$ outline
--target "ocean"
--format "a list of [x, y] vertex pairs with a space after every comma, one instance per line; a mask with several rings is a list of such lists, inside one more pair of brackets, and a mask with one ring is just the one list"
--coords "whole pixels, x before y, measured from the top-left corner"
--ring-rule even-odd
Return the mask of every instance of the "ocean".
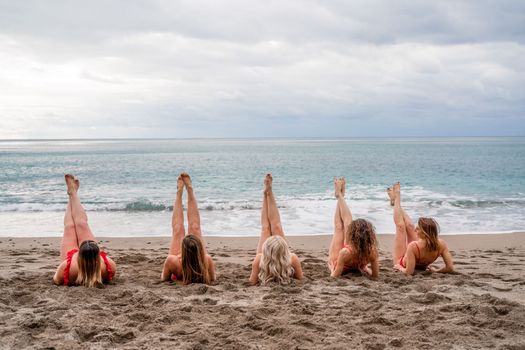
[[201, 215], [203, 234], [218, 236], [254, 236], [259, 234], [263, 181], [265, 173], [273, 173], [274, 189], [285, 232], [291, 235], [310, 235], [332, 233], [335, 202], [333, 191], [333, 176], [345, 176], [347, 180], [347, 200], [355, 218], [362, 217], [371, 220], [379, 233], [394, 233], [392, 212], [385, 189], [397, 180], [402, 184], [402, 203], [411, 217], [428, 216], [436, 218], [444, 234], [524, 231], [525, 227], [525, 138], [502, 138], [390, 138], [314, 139], [214, 139], [92, 140], [0, 141], [0, 237], [61, 236], [63, 228], [63, 214], [67, 199], [63, 175], [70, 172], [81, 180], [80, 197], [86, 209], [92, 229], [97, 236], [169, 236], [171, 232], [171, 214], [178, 174], [186, 170], [192, 177]]

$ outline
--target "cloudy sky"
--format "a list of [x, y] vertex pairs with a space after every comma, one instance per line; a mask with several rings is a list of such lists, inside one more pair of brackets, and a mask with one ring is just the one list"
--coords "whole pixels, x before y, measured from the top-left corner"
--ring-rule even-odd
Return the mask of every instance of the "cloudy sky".
[[197, 137], [289, 137], [525, 135], [525, 1], [520, 1], [318, 1], [133, 1], [22, 1], [0, 0], [0, 138]]

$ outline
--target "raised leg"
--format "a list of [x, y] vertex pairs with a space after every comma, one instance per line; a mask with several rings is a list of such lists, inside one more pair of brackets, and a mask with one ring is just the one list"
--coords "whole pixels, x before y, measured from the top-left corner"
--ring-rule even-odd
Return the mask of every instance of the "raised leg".
[[396, 231], [394, 243], [393, 257], [393, 261], [394, 265], [398, 264], [401, 257], [405, 255], [407, 247], [407, 232], [400, 201], [401, 201], [400, 194], [400, 186], [399, 182], [394, 185], [394, 192], [395, 196], [394, 201], [394, 207], [393, 216], [396, 227]]
[[271, 230], [270, 223], [268, 215], [268, 200], [267, 198], [268, 194], [268, 190], [270, 185], [269, 178], [268, 180], [269, 175], [267, 175], [264, 181], [265, 189], [263, 193], [263, 201], [261, 211], [261, 233], [256, 252], [257, 254], [262, 253], [262, 247], [267, 238], [271, 237]]
[[77, 242], [79, 247], [83, 241], [88, 240], [96, 240], [88, 224], [88, 220], [87, 215], [80, 201], [77, 191], [79, 184], [78, 180], [71, 175], [66, 175], [66, 181], [68, 185], [68, 189], [69, 201], [71, 205], [71, 214], [75, 227], [77, 238]]
[[[415, 232], [415, 228], [413, 223], [410, 217], [402, 207], [402, 211], [403, 219], [404, 220], [407, 234], [407, 238], [408, 242], [409, 243], [418, 239], [417, 235]], [[395, 195], [394, 191], [392, 187], [386, 189], [390, 200], [391, 206], [395, 206]]]
[[[340, 212], [339, 203], [336, 204], [334, 219], [334, 235], [333, 235], [329, 250], [329, 263], [332, 269], [334, 267], [339, 255], [339, 253], [344, 244], [344, 224]], [[343, 197], [341, 189], [341, 185], [342, 183], [340, 179], [334, 179], [335, 193], [336, 198]]]
[[185, 185], [188, 197], [188, 206], [187, 210], [188, 222], [188, 234], [192, 234], [198, 236], [202, 241], [202, 235], [200, 223], [200, 215], [199, 210], [197, 205], [197, 201], [194, 194], [191, 180], [190, 176], [186, 173], [182, 173], [181, 175]]
[[410, 217], [402, 207], [401, 210], [402, 208], [403, 219], [405, 223], [405, 226], [407, 234], [407, 243], [418, 240], [418, 236], [415, 232], [415, 227]]
[[269, 182], [268, 193], [267, 197], [268, 201], [268, 218], [269, 216], [271, 235], [281, 235], [284, 239], [284, 233], [281, 222], [280, 215], [276, 202], [273, 192], [272, 187], [273, 179], [269, 173], [267, 176]]
[[[344, 177], [343, 177], [338, 180], [341, 181], [341, 193], [342, 195], [337, 198], [339, 210], [343, 223], [343, 232], [347, 232], [353, 220], [353, 218], [350, 209], [347, 204], [345, 200], [344, 195], [346, 183], [346, 181]], [[344, 244], [348, 244], [348, 242], [344, 242]]]
[[169, 255], [179, 255], [181, 252], [181, 245], [185, 235], [184, 222], [183, 210], [182, 199], [184, 184], [181, 176], [179, 176], [177, 180], [177, 190], [176, 197], [173, 208], [172, 221], [172, 238], [170, 246]]
[[61, 248], [60, 259], [61, 262], [65, 260], [67, 256], [67, 252], [73, 249], [78, 248], [77, 236], [73, 219], [71, 213], [71, 204], [68, 199], [68, 202], [65, 213], [64, 218], [64, 232], [61, 244]]

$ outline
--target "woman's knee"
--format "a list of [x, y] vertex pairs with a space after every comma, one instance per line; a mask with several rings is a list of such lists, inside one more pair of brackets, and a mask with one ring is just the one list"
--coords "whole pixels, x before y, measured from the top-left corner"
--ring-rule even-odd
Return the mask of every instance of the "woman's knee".
[[172, 225], [173, 234], [180, 234], [184, 235], [184, 225], [182, 224], [176, 224]]
[[69, 222], [64, 224], [64, 232], [75, 232], [75, 223], [73, 222]]
[[90, 230], [87, 220], [79, 220], [75, 222], [75, 227], [77, 230], [78, 231], [85, 232]]
[[196, 223], [191, 223], [193, 224], [190, 224], [188, 229], [189, 233], [195, 234], [199, 234], [201, 233], [201, 229], [200, 224]]
[[261, 229], [261, 235], [270, 235], [271, 231], [270, 226], [268, 225], [263, 225]]

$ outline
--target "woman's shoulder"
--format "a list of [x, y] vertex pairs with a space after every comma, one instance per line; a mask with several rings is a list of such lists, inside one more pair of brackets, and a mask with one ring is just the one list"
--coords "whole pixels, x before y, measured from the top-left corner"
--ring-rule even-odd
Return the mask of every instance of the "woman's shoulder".
[[379, 259], [379, 251], [377, 247], [378, 246], [374, 246], [371, 250], [370, 254], [370, 258], [373, 260], [375, 260]]
[[67, 260], [63, 260], [59, 265], [57, 269], [60, 271], [63, 271], [67, 265], [68, 264]]
[[439, 240], [438, 238], [438, 248], [440, 252], [442, 252], [446, 249], [448, 249], [448, 245], [447, 245], [446, 241], [440, 238]]

